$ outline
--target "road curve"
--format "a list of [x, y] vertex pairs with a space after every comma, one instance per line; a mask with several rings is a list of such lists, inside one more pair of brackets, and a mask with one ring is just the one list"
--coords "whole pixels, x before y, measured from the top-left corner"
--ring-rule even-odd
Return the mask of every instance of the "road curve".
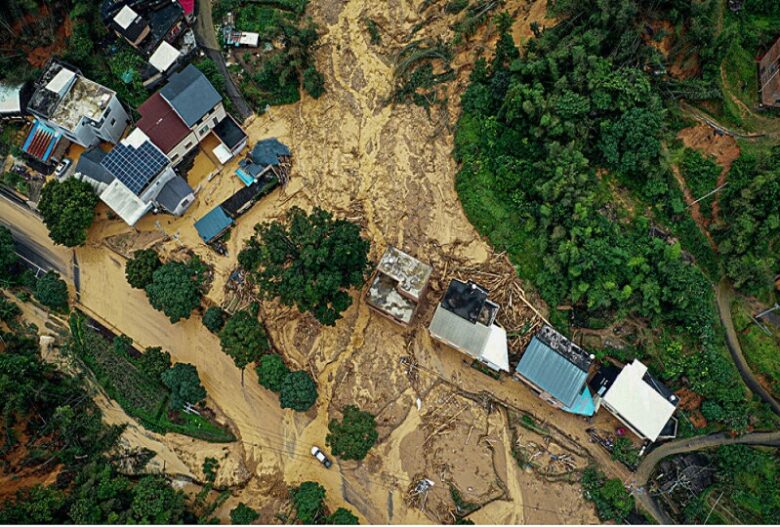
[[649, 494], [646, 485], [656, 466], [661, 460], [669, 456], [731, 444], [742, 444], [780, 447], [780, 431], [772, 432], [758, 432], [736, 437], [729, 436], [724, 433], [720, 433], [698, 437], [681, 439], [664, 444], [653, 450], [643, 459], [635, 473], [635, 485], [642, 490], [634, 495], [637, 500], [654, 518], [660, 524], [673, 524], [673, 521]]
[[225, 87], [228, 95], [233, 103], [234, 108], [242, 122], [254, 113], [246, 101], [230, 75], [220, 49], [214, 30], [211, 7], [211, 0], [198, 0], [198, 14], [194, 28], [197, 42], [204, 50], [206, 54], [215, 64], [225, 78]]
[[733, 296], [732, 289], [728, 282], [724, 279], [717, 285], [716, 292], [718, 309], [720, 318], [726, 333], [727, 346], [734, 362], [743, 380], [753, 393], [757, 394], [764, 402], [768, 404], [774, 413], [780, 416], [780, 403], [769, 392], [766, 388], [760, 384], [750, 368], [743, 354], [733, 322], [731, 314], [731, 301]]

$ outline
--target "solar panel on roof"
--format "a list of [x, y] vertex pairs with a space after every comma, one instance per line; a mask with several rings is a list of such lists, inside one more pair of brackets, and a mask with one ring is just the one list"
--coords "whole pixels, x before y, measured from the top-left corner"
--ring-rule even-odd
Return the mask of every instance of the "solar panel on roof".
[[147, 141], [142, 144], [137, 148], [120, 143], [102, 160], [101, 165], [112, 174], [130, 190], [138, 196], [141, 192], [154, 177], [168, 164], [168, 160], [157, 148]]

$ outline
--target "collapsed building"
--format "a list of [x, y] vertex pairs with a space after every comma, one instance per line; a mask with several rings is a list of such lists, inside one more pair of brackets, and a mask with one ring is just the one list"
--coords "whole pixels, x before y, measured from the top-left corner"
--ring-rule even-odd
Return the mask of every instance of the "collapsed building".
[[409, 325], [427, 289], [432, 267], [391, 246], [384, 253], [370, 282], [366, 295], [367, 304], [381, 314], [402, 325]]
[[429, 326], [429, 332], [432, 338], [469, 356], [497, 372], [502, 371], [509, 372], [509, 364], [506, 331], [495, 322], [499, 309], [498, 305], [488, 299], [488, 291], [474, 282], [463, 282], [453, 278], [436, 310]]

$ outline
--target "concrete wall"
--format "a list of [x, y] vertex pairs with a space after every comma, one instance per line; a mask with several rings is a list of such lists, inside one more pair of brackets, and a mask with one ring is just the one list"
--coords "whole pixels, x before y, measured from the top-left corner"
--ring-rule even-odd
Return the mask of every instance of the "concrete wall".
[[192, 128], [192, 130], [196, 135], [199, 141], [203, 140], [220, 121], [226, 117], [226, 113], [222, 102], [219, 102], [213, 109], [196, 123]]
[[186, 154], [196, 147], [199, 142], [194, 133], [191, 132], [177, 145], [166, 155], [174, 165], [178, 164]]
[[96, 129], [97, 135], [104, 141], [109, 142], [114, 144], [118, 143], [130, 122], [130, 119], [127, 113], [116, 96], [112, 96], [107, 106], [108, 115], [104, 115], [102, 125]]

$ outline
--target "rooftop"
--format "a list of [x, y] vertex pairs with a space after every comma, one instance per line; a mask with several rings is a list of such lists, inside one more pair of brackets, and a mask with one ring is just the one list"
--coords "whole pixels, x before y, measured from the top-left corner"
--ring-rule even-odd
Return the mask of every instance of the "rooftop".
[[176, 176], [169, 180], [162, 188], [156, 198], [157, 203], [169, 212], [173, 213], [179, 206], [184, 198], [193, 194], [193, 190], [186, 181], [181, 176]]
[[291, 157], [291, 152], [289, 148], [275, 138], [270, 138], [258, 142], [254, 147], [251, 154], [253, 162], [264, 169], [269, 166], [275, 166], [281, 163], [281, 157]]
[[432, 272], [432, 267], [391, 246], [386, 250], [379, 263], [377, 268], [379, 272], [387, 276], [396, 282], [398, 289], [416, 301], [419, 301], [421, 295], [427, 284]]
[[161, 89], [160, 94], [173, 108], [187, 125], [191, 128], [205, 115], [221, 102], [221, 96], [200, 70], [192, 65], [188, 65], [185, 69], [171, 76], [167, 84]]
[[406, 324], [410, 323], [417, 305], [417, 303], [398, 292], [398, 282], [385, 274], [377, 273], [367, 293], [367, 302], [381, 311]]
[[575, 365], [584, 371], [588, 371], [595, 357], [591, 355], [565, 337], [560, 333], [548, 325], [544, 325], [540, 331], [536, 334], [536, 338]]
[[153, 206], [151, 202], [146, 203], [141, 200], [121, 182], [115, 178], [101, 193], [99, 197], [103, 201], [124, 221], [131, 226], [135, 225]]
[[[636, 359], [630, 364], [626, 365], [603, 396], [603, 403], [642, 436], [653, 442], [657, 439], [675, 411], [679, 402], [678, 398], [666, 389], [659, 390], [660, 383], [649, 377], [646, 366]], [[648, 377], [653, 381], [648, 383]]]
[[233, 220], [227, 215], [221, 206], [217, 206], [195, 223], [195, 227], [198, 233], [205, 243], [210, 243], [215, 239], [233, 224]]
[[459, 317], [473, 324], [478, 323], [488, 327], [494, 322], [500, 306], [488, 300], [488, 291], [472, 281], [466, 283], [453, 278], [441, 302], [441, 306]]
[[21, 112], [22, 108], [21, 93], [25, 83], [11, 84], [0, 81], [0, 114], [5, 113], [16, 113]]
[[233, 119], [233, 118], [229, 115], [217, 124], [217, 126], [213, 130], [222, 143], [230, 149], [232, 150], [247, 138], [247, 135]]
[[77, 74], [77, 70], [65, 66], [65, 65], [55, 61], [51, 61], [43, 73], [35, 83], [35, 88], [28, 105], [29, 109], [45, 117], [50, 117], [65, 94], [65, 90], [68, 86], [63, 82], [65, 78], [71, 78]]
[[162, 152], [150, 142], [148, 137], [140, 129], [136, 129], [110, 152], [100, 164], [131, 192], [136, 195], [140, 195], [150, 182], [170, 163]]
[[106, 109], [107, 105], [114, 93], [113, 91], [78, 74], [72, 86], [51, 115], [49, 119], [68, 130], [74, 130], [83, 117], [95, 122], [99, 121]]
[[142, 130], [157, 147], [167, 154], [190, 133], [190, 129], [158, 92], [149, 98], [138, 108], [141, 118], [137, 123], [137, 127]]
[[[541, 331], [534, 336], [522, 356], [515, 370], [518, 374], [543, 391], [549, 394], [566, 407], [572, 407], [583, 392], [583, 388], [587, 379], [589, 367], [592, 359], [586, 356], [585, 360], [578, 357], [573, 357], [566, 347], [556, 346], [561, 341], [557, 339], [550, 339], [550, 332], [544, 330], [548, 329], [565, 341], [565, 339], [546, 325]], [[561, 354], [561, 349], [567, 352]]]
[[429, 327], [430, 333], [436, 338], [478, 360], [487, 361], [494, 365], [494, 369], [509, 372], [508, 355], [505, 330], [495, 325], [488, 326], [471, 322], [447, 309], [441, 303], [437, 308]]
[[83, 152], [75, 168], [75, 173], [79, 173], [95, 182], [95, 184], [110, 184], [115, 178], [100, 164], [107, 154], [101, 150], [97, 146]]
[[164, 40], [154, 52], [149, 59], [149, 63], [156, 69], [161, 72], [165, 72], [172, 67], [181, 56], [181, 52], [173, 46]]

